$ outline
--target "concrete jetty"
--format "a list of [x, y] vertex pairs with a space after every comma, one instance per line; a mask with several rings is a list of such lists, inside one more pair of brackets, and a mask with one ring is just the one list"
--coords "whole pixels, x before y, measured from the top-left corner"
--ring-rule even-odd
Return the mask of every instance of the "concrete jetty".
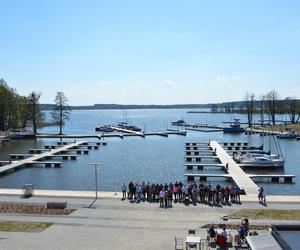
[[66, 151], [75, 147], [89, 143], [86, 141], [80, 141], [82, 142], [77, 142], [66, 145], [59, 148], [48, 151], [47, 152], [35, 155], [32, 155], [25, 159], [19, 161], [15, 161], [7, 165], [1, 167], [0, 170], [0, 174], [3, 174], [10, 171], [30, 165], [32, 162], [36, 162], [41, 161], [50, 157], [50, 158], [54, 155], [56, 155], [64, 151]]

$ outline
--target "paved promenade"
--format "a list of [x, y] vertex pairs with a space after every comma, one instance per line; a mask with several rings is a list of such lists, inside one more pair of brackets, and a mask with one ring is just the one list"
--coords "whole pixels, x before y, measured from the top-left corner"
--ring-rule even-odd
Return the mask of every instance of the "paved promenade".
[[[25, 202], [45, 204], [48, 201], [67, 201], [69, 206], [73, 208], [77, 208], [77, 211], [67, 216], [24, 215], [6, 214], [0, 214], [0, 220], [36, 221], [53, 222], [56, 224], [40, 233], [16, 233], [0, 232], [0, 249], [99, 249], [104, 250], [108, 249], [119, 250], [147, 250], [158, 249], [169, 250], [174, 249], [174, 236], [185, 238], [187, 234], [187, 229], [196, 229], [198, 234], [203, 238], [205, 237], [205, 230], [199, 227], [209, 223], [223, 223], [221, 217], [242, 208], [249, 208], [300, 209], [300, 202], [270, 202], [267, 207], [262, 206], [256, 201], [244, 201], [242, 205], [223, 206], [222, 208], [199, 204], [196, 206], [191, 205], [175, 204], [173, 208], [160, 208], [158, 203], [153, 204], [145, 202], [138, 203], [131, 203], [127, 200], [123, 201], [112, 193], [105, 193], [109, 196], [112, 195], [116, 198], [105, 198], [101, 197], [95, 204], [94, 208], [85, 208], [92, 202], [93, 198], [81, 197], [73, 197], [35, 196], [29, 199], [22, 199], [18, 196], [12, 195], [0, 195], [0, 202]], [[266, 221], [262, 220], [258, 221], [250, 220], [250, 224], [260, 224], [262, 225], [281, 222], [289, 225], [290, 221]], [[229, 220], [228, 223], [239, 223], [241, 220]], [[294, 223], [300, 223], [300, 221], [291, 221]]]

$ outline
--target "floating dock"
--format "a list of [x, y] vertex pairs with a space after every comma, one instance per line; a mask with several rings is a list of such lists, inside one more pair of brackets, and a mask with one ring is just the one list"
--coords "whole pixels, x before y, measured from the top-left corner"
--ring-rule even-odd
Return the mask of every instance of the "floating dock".
[[170, 135], [186, 136], [188, 132], [184, 131], [169, 131], [147, 132], [143, 133], [134, 131], [136, 133], [130, 133], [126, 132], [119, 134], [112, 133], [112, 134], [105, 133], [99, 134], [90, 134], [86, 135], [82, 134], [67, 134], [63, 135], [53, 134], [38, 134], [37, 133], [36, 138], [47, 138], [68, 139], [78, 139], [76, 138], [82, 139], [95, 138], [100, 140], [104, 138], [119, 138], [123, 139], [126, 137], [130, 137], [135, 136], [139, 137], [156, 136], [168, 137]]
[[[205, 181], [209, 178], [223, 178], [232, 179], [237, 186], [247, 194], [253, 195], [257, 195], [259, 188], [252, 179], [259, 178], [266, 178], [271, 180], [271, 182], [279, 182], [280, 179], [284, 179], [284, 183], [291, 183], [295, 175], [275, 174], [265, 174], [261, 175], [257, 174], [249, 174], [245, 173], [241, 167], [244, 167], [248, 165], [237, 164], [226, 150], [226, 148], [238, 147], [240, 149], [230, 149], [232, 153], [232, 151], [246, 151], [242, 148], [249, 146], [247, 142], [227, 142], [219, 143], [215, 141], [209, 141], [208, 143], [200, 142], [186, 143], [185, 145], [186, 151], [185, 149], [186, 157], [185, 155], [186, 163], [185, 165], [188, 170], [192, 170], [195, 166], [196, 168], [201, 169], [208, 167], [221, 167], [225, 172], [224, 174], [196, 173], [189, 173], [185, 174], [188, 180], [193, 181], [197, 177], [199, 177], [201, 181]], [[200, 163], [201, 159], [212, 159], [217, 160], [221, 163], [216, 164], [212, 163]], [[210, 152], [214, 154], [209, 156], [200, 154], [204, 152]]]
[[[17, 161], [14, 161], [7, 165], [1, 167], [0, 170], [0, 174], [3, 174], [14, 170], [20, 168], [28, 166], [34, 164], [43, 164], [43, 159], [47, 159], [52, 157], [59, 156], [60, 153], [74, 148], [82, 145], [86, 145], [89, 143], [86, 141], [82, 141], [80, 142], [76, 142], [65, 145], [59, 148], [55, 149], [39, 154], [32, 155], [28, 154], [19, 154], [22, 157], [28, 156], [28, 158]], [[61, 162], [44, 162], [45, 167], [46, 166], [52, 166], [49, 164], [53, 164], [58, 167], [61, 166]], [[11, 155], [15, 156], [19, 155], [17, 154], [11, 154]]]

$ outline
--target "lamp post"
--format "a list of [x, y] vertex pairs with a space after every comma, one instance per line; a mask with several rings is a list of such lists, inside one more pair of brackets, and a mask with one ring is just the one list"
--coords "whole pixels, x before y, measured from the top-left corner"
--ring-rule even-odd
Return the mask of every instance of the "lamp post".
[[97, 174], [97, 166], [102, 164], [100, 163], [89, 163], [89, 165], [93, 165], [94, 166], [95, 182], [95, 198], [91, 204], [90, 204], [88, 208], [91, 208], [94, 203], [95, 203], [98, 198], [98, 191], [97, 193], [98, 189], [98, 185]]

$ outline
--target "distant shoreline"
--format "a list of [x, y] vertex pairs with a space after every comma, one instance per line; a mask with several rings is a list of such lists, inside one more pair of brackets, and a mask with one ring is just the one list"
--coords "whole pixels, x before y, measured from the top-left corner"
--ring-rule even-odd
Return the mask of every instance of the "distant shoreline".
[[[211, 104], [184, 104], [164, 105], [131, 105], [111, 104], [94, 104], [96, 105], [86, 106], [70, 106], [71, 110], [108, 110], [129, 109], [209, 109], [211, 108]], [[42, 110], [52, 110], [54, 109], [54, 105], [52, 104], [40, 104], [41, 111]]]

